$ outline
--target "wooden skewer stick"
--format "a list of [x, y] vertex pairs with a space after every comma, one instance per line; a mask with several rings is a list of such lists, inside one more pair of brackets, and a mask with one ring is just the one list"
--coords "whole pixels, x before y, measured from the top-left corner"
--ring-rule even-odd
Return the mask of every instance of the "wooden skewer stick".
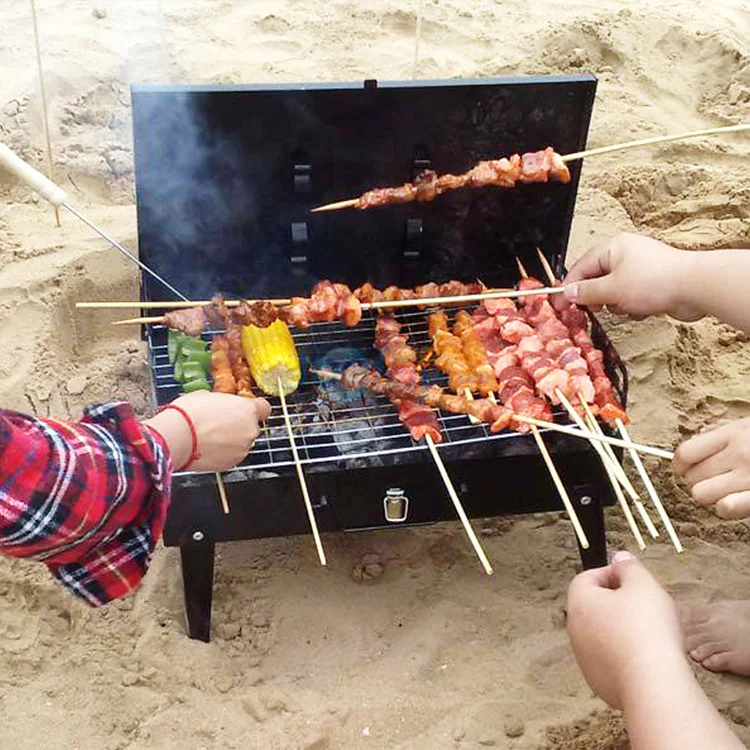
[[623, 493], [619, 483], [613, 471], [611, 462], [602, 445], [594, 440], [602, 436], [589, 430], [581, 417], [562, 392], [558, 389], [557, 394], [566, 409], [577, 424], [588, 436], [592, 446], [598, 453], [623, 513], [640, 549], [645, 549], [645, 542]]
[[226, 515], [229, 515], [230, 512], [226, 490], [221, 473], [217, 471], [215, 474], [220, 497], [223, 510]]
[[[75, 307], [79, 309], [177, 309], [207, 306], [212, 304], [213, 300], [191, 300], [185, 301], [181, 300], [163, 301], [118, 301], [76, 302]], [[253, 299], [245, 300], [225, 300], [225, 306], [234, 308], [244, 302], [252, 303], [258, 301]], [[287, 305], [292, 301], [288, 298], [266, 300], [275, 305]]]
[[[524, 290], [495, 290], [472, 295], [461, 295], [427, 298], [419, 298], [363, 303], [361, 307], [365, 310], [400, 307], [429, 306], [447, 305], [477, 302], [489, 299], [516, 298], [544, 294], [558, 294], [564, 292], [564, 287]], [[111, 324], [116, 325], [159, 323], [164, 323], [164, 316], [151, 316], [126, 319], [115, 321]]]
[[580, 546], [584, 549], [589, 549], [589, 542], [581, 525], [574, 507], [564, 486], [541, 435], [539, 430], [536, 426], [532, 426], [531, 431], [546, 465], [549, 473], [553, 481], [577, 536]]
[[442, 479], [468, 537], [487, 575], [492, 575], [494, 571], [478, 539], [475, 534], [445, 467], [434, 442], [429, 434], [426, 434], [425, 439]]
[[[565, 163], [590, 157], [640, 147], [722, 133], [738, 132], [750, 130], [750, 124], [738, 124], [740, 125], [727, 126], [696, 131], [691, 131], [669, 136], [661, 136], [620, 143], [608, 146], [595, 148], [577, 152], [562, 156], [562, 161]], [[312, 209], [311, 212], [323, 212], [355, 207], [359, 204], [359, 198], [353, 198], [323, 205]]]
[[668, 136], [659, 136], [636, 140], [608, 146], [595, 148], [569, 154], [562, 157], [564, 162], [568, 162], [589, 157], [625, 150], [698, 137], [724, 133], [739, 132], [750, 130], [750, 124], [738, 124], [694, 131], [690, 131]]
[[[631, 441], [613, 437], [604, 434], [599, 435], [573, 427], [514, 413], [513, 418], [516, 422], [521, 422], [548, 430], [599, 443], [606, 443], [613, 446], [636, 450], [644, 454], [651, 455], [671, 461], [674, 457], [674, 452], [662, 448], [636, 443]], [[342, 374], [330, 370], [309, 368], [311, 373], [325, 379], [334, 380], [342, 380]]]
[[[470, 388], [466, 387], [464, 390], [464, 395], [466, 399], [470, 401], [474, 400], [473, 394]], [[482, 422], [474, 416], [469, 414], [469, 419], [470, 423], [476, 425]]]
[[[636, 451], [630, 451], [631, 458], [639, 472], [645, 487], [658, 512], [660, 517], [675, 548], [678, 553], [683, 552], [683, 547], [677, 535], [670, 519], [657, 493], [642, 461], [640, 457]], [[628, 432], [622, 421], [618, 417], [617, 422], [618, 428], [623, 438], [630, 440]]]
[[283, 385], [279, 377], [278, 385], [282, 410], [299, 482], [303, 497], [309, 521], [314, 538], [317, 551], [321, 565], [326, 567], [326, 559], [313, 510], [306, 481], [299, 457], [284, 393]]
[[[615, 455], [611, 446], [605, 444], [602, 446], [609, 458], [612, 469], [618, 467], [620, 476], [617, 471], [613, 472], [623, 488], [627, 492], [634, 504], [643, 522], [652, 538], [658, 538], [659, 534], [642, 501], [639, 494], [633, 486], [623, 468]], [[579, 395], [579, 399], [586, 413], [588, 426], [592, 431], [602, 434], [603, 432], [596, 418], [583, 398]]]
[[[47, 103], [46, 87], [41, 55], [40, 35], [39, 34], [36, 9], [35, 0], [30, 0], [32, 18], [35, 44], [36, 57], [40, 87], [42, 117], [45, 136], [47, 161], [48, 165], [48, 175], [50, 180], [55, 181], [54, 165], [53, 160]], [[54, 210], [57, 227], [61, 227], [60, 213], [59, 208], [56, 204]]]

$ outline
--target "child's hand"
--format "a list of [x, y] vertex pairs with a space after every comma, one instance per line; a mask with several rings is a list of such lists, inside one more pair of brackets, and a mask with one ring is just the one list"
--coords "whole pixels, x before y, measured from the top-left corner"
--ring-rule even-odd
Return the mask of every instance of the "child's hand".
[[680, 445], [676, 452], [673, 465], [676, 474], [683, 477], [690, 486], [695, 501], [706, 508], [712, 506], [719, 517], [729, 519], [738, 519], [750, 516], [750, 419], [746, 418], [723, 423], [700, 433]]
[[654, 315], [667, 314], [685, 321], [698, 320], [703, 314], [681, 299], [680, 293], [681, 281], [689, 269], [693, 254], [678, 250], [648, 237], [635, 234], [622, 234], [593, 248], [574, 265], [564, 281], [566, 300], [554, 299], [559, 307], [571, 302], [597, 310], [605, 306], [614, 313], [627, 315], [639, 319]]
[[[173, 403], [187, 413], [194, 424], [200, 457], [190, 465], [189, 469], [221, 471], [229, 469], [241, 462], [250, 451], [259, 433], [259, 423], [265, 421], [270, 413], [270, 406], [266, 400], [261, 398], [250, 399], [228, 394], [197, 391], [177, 398]], [[189, 460], [192, 448], [192, 436], [187, 422], [177, 410], [166, 409], [145, 422], [159, 432], [166, 441], [172, 455], [174, 469], [179, 469]]]
[[632, 555], [621, 552], [616, 554], [612, 566], [583, 572], [574, 579], [569, 588], [567, 609], [569, 635], [576, 658], [586, 680], [595, 693], [613, 707], [622, 709], [629, 690], [637, 690], [640, 683], [663, 670], [686, 668], [681, 631], [675, 605], [670, 597]]

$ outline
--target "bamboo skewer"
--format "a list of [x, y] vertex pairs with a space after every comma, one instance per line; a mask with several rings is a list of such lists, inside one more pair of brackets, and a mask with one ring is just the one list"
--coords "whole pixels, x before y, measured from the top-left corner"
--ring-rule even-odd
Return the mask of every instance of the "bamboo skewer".
[[[639, 473], [649, 495], [657, 510], [667, 532], [677, 552], [682, 553], [683, 547], [675, 531], [673, 526], [646, 470], [640, 457], [636, 451], [630, 451], [630, 455]], [[621, 420], [617, 419], [617, 425], [622, 437], [628, 440], [630, 439], [627, 429]]]
[[[696, 131], [691, 131], [669, 136], [661, 136], [642, 139], [576, 152], [562, 156], [562, 161], [566, 163], [594, 156], [640, 147], [722, 133], [738, 132], [750, 130], [750, 124], [738, 124], [740, 125], [727, 126]], [[312, 213], [332, 211], [358, 206], [359, 198], [353, 198], [327, 204], [311, 209]]]
[[323, 567], [327, 565], [326, 559], [313, 510], [306, 481], [298, 453], [281, 379], [279, 377], [278, 384], [281, 404], [285, 423], [301, 490], [320, 562]]
[[[544, 429], [599, 443], [606, 443], [613, 446], [636, 450], [641, 453], [651, 455], [671, 461], [674, 457], [674, 452], [659, 447], [646, 445], [602, 434], [603, 435], [594, 434], [587, 430], [583, 431], [575, 427], [559, 424], [514, 413], [512, 417], [515, 421], [537, 426]], [[333, 380], [342, 380], [341, 374], [330, 370], [310, 368], [310, 372], [322, 378]]]
[[574, 507], [564, 486], [538, 428], [534, 426], [532, 429], [532, 434], [535, 440], [560, 497], [577, 536], [580, 546], [584, 549], [589, 549], [589, 542], [581, 525]]
[[[516, 298], [544, 294], [559, 294], [565, 291], [564, 287], [554, 287], [529, 290], [499, 290], [470, 295], [462, 295], [426, 298], [420, 298], [364, 303], [361, 306], [363, 310], [382, 309], [390, 309], [396, 307], [431, 306], [478, 302], [489, 299]], [[152, 316], [148, 317], [140, 317], [114, 321], [111, 325], [120, 325], [158, 323], [164, 323], [164, 316]], [[203, 306], [202, 302], [192, 306]]]
[[221, 473], [217, 471], [215, 474], [220, 497], [223, 511], [228, 516], [230, 512], [226, 490]]
[[644, 550], [646, 546], [642, 535], [623, 493], [619, 483], [615, 475], [609, 458], [602, 445], [591, 438], [602, 437], [589, 430], [585, 423], [572, 405], [558, 388], [557, 394], [566, 409], [574, 420], [585, 433], [590, 440], [592, 446], [598, 453], [629, 527], [637, 542], [639, 549]]
[[[47, 100], [46, 87], [41, 55], [40, 35], [39, 34], [35, 0], [30, 0], [32, 18], [35, 44], [37, 66], [40, 84], [41, 105], [43, 125], [45, 134], [49, 179], [54, 181], [55, 177], [47, 104]], [[60, 213], [59, 208], [56, 204], [54, 210], [57, 227], [61, 227]]]
[[425, 437], [426, 442], [446, 488], [466, 533], [487, 575], [492, 575], [494, 571], [478, 539], [475, 534], [461, 502], [457, 494], [434, 442], [428, 433]]
[[[213, 304], [213, 300], [198, 300], [146, 301], [114, 301], [76, 302], [75, 307], [79, 309], [177, 309], [207, 306]], [[252, 303], [260, 300], [248, 299], [246, 300], [225, 300], [224, 304], [228, 307], [237, 307], [243, 302]], [[287, 298], [264, 300], [276, 305], [286, 305], [291, 303], [291, 299]]]
[[[621, 475], [626, 481], [624, 483], [621, 478], [616, 476], [623, 488], [630, 496], [643, 522], [652, 538], [657, 539], [659, 534], [642, 501], [639, 494], [635, 489], [625, 473], [612, 448], [606, 444], [602, 446], [609, 458], [611, 467], [618, 467]], [[587, 416], [587, 421], [589, 428], [593, 431], [601, 434], [603, 432], [596, 418], [593, 414], [588, 406], [579, 394], [580, 399]]]

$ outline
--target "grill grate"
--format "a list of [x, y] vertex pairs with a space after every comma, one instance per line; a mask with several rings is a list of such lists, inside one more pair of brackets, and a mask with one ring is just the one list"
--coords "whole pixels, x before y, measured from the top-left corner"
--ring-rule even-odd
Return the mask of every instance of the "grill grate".
[[[321, 381], [309, 373], [309, 368], [325, 368], [340, 372], [351, 363], [371, 364], [383, 371], [382, 359], [373, 345], [376, 319], [372, 313], [366, 313], [357, 328], [347, 328], [339, 323], [318, 323], [305, 330], [292, 330], [302, 367], [303, 378], [297, 391], [286, 399], [302, 464], [312, 472], [417, 461], [428, 450], [426, 443], [413, 441], [408, 431], [399, 421], [396, 407], [386, 399], [363, 391], [347, 391], [334, 381]], [[271, 414], [252, 451], [236, 470], [260, 478], [256, 472], [283, 474], [295, 471], [279, 398], [267, 398], [272, 407]], [[147, 334], [157, 405], [168, 403], [182, 392], [173, 377], [173, 369], [168, 359], [165, 326], [149, 326]], [[520, 435], [514, 432], [490, 433], [488, 424], [472, 425], [468, 417], [439, 411], [438, 417], [443, 435], [443, 445], [466, 446], [493, 441], [513, 440]], [[396, 315], [411, 343], [421, 354], [430, 347], [427, 320], [428, 311], [414, 310]], [[427, 368], [423, 374], [425, 384], [447, 385], [447, 378], [434, 368]], [[204, 474], [213, 477], [213, 472], [178, 472], [174, 475], [183, 478]], [[569, 421], [562, 411], [556, 411], [556, 418]], [[220, 331], [208, 331], [203, 336], [207, 340]], [[451, 316], [456, 310], [447, 310]]]

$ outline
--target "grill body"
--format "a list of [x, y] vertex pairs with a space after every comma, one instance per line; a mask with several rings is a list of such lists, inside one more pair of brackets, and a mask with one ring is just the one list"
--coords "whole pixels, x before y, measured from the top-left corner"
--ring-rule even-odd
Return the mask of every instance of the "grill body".
[[[515, 256], [539, 274], [536, 247], [541, 247], [554, 267], [562, 274], [579, 173], [575, 165], [570, 185], [530, 185], [511, 190], [467, 191], [426, 203], [334, 215], [310, 215], [310, 206], [355, 194], [377, 184], [400, 184], [425, 168], [459, 172], [480, 159], [552, 145], [561, 153], [583, 149], [596, 85], [590, 77], [399, 84], [269, 88], [231, 87], [134, 87], [133, 96], [140, 256], [184, 293], [204, 298], [219, 290], [231, 296], [272, 297], [305, 293], [321, 278], [360, 284], [411, 286], [431, 280], [480, 278], [489, 285], [512, 285], [517, 279]], [[426, 446], [413, 442], [388, 401], [311, 379], [307, 365], [341, 370], [353, 361], [382, 365], [373, 346], [374, 318], [367, 315], [356, 329], [322, 323], [294, 333], [305, 375], [298, 391], [287, 400], [320, 531], [327, 532], [414, 526], [455, 519], [455, 512]], [[241, 466], [224, 475], [231, 515], [222, 513], [213, 473], [185, 472], [174, 476], [174, 496], [164, 534], [165, 544], [181, 548], [189, 635], [209, 640], [214, 546], [217, 542], [310, 533], [278, 400], [272, 399], [272, 415], [252, 453]], [[562, 506], [531, 435], [491, 434], [485, 425], [472, 425], [466, 416], [441, 414], [441, 453], [468, 515], [473, 518], [561, 510]], [[592, 545], [581, 554], [586, 567], [606, 563], [602, 507], [615, 501], [597, 455], [585, 441], [553, 433], [543, 434]], [[165, 329], [146, 329], [156, 405], [166, 403], [180, 394], [167, 359]], [[591, 317], [593, 341], [604, 351], [608, 373], [626, 401], [627, 371], [596, 320]], [[425, 312], [411, 309], [398, 314], [411, 344], [420, 349], [429, 346]], [[149, 278], [142, 278], [143, 299], [166, 299]], [[441, 374], [427, 370], [425, 381], [445, 384]]]

